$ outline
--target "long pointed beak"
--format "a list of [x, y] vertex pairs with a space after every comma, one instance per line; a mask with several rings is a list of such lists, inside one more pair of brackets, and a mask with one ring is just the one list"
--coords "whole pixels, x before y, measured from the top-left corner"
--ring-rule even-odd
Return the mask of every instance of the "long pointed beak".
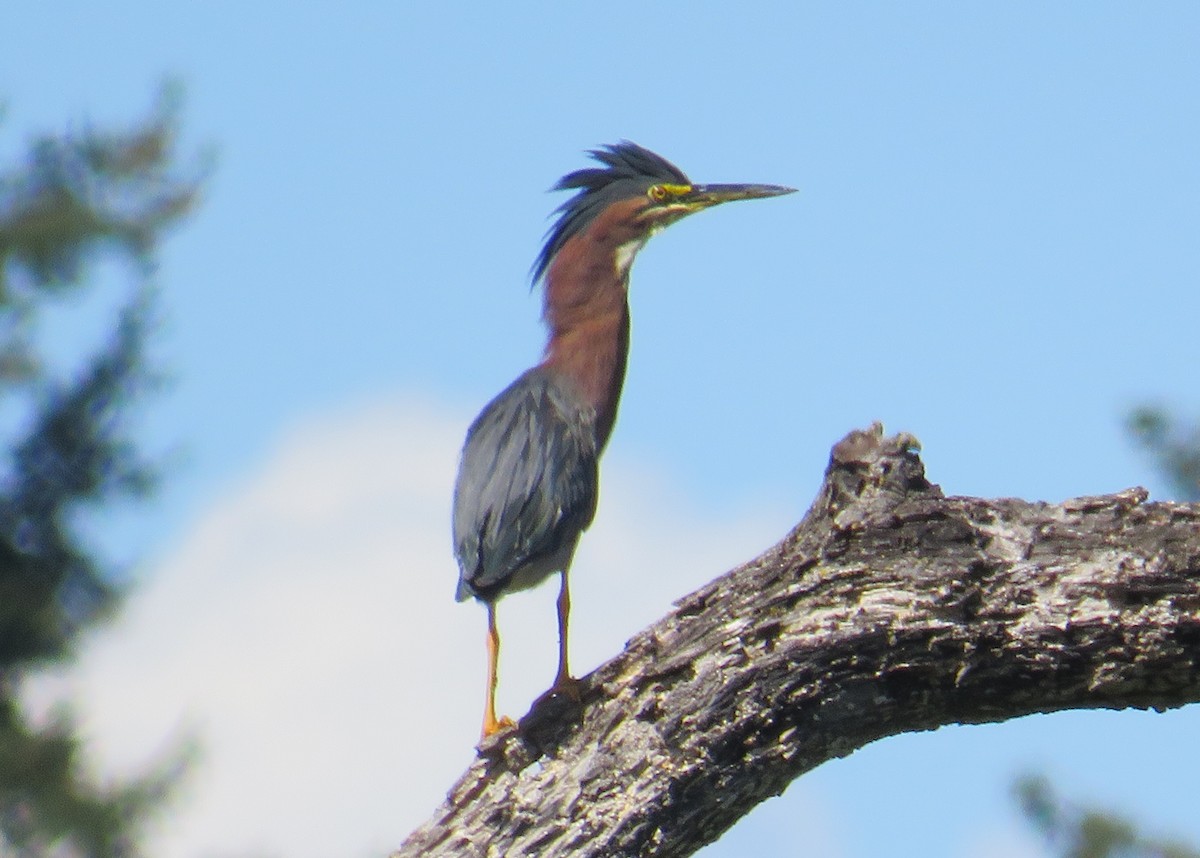
[[685, 199], [689, 204], [704, 208], [731, 201], [772, 197], [793, 193], [796, 189], [783, 186], [759, 184], [708, 184], [706, 185], [695, 185]]

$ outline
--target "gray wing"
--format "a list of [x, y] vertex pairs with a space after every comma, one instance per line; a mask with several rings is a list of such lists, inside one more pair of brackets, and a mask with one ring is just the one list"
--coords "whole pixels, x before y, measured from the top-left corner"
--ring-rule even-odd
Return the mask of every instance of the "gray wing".
[[546, 370], [537, 367], [525, 373], [484, 408], [467, 433], [455, 490], [453, 518], [453, 539], [460, 570], [457, 598], [461, 601], [470, 596], [494, 600], [522, 567], [552, 555], [566, 543], [574, 541], [594, 517], [598, 493], [597, 455], [593, 412]]

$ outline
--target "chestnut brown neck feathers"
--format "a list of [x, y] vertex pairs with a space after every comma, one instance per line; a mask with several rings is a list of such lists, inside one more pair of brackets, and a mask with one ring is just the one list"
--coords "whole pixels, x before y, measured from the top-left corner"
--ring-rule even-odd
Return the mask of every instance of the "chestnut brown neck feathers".
[[644, 229], [637, 228], [633, 212], [645, 203], [639, 197], [612, 204], [559, 249], [545, 274], [545, 296], [543, 316], [550, 333], [542, 365], [567, 379], [588, 405], [595, 409], [598, 445], [603, 448], [614, 423], [625, 372], [629, 344], [628, 271], [637, 247], [645, 240]]
[[629, 341], [628, 278], [632, 260], [655, 226], [640, 215], [651, 205], [646, 193], [659, 184], [677, 188], [690, 187], [690, 181], [680, 169], [662, 157], [627, 140], [589, 152], [600, 165], [567, 174], [552, 189], [573, 190], [577, 193], [563, 204], [533, 267], [533, 279], [544, 281], [544, 319], [549, 328], [549, 338], [542, 366], [562, 377], [595, 412], [598, 447], [603, 447], [612, 429], [624, 378]]

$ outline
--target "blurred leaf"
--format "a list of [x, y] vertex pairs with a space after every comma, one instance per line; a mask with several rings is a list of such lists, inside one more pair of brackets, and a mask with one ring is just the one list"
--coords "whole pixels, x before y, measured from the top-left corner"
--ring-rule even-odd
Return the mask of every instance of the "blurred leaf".
[[195, 207], [205, 169], [198, 167], [183, 175], [175, 161], [177, 98], [168, 87], [147, 119], [119, 133], [90, 130], [80, 135], [43, 136], [31, 143], [24, 165], [0, 175], [0, 361], [0, 382], [35, 374], [39, 365], [26, 336], [33, 315], [48, 294], [83, 288], [82, 277], [97, 254], [116, 251], [149, 273], [160, 238]]
[[1172, 495], [1178, 500], [1188, 502], [1200, 501], [1200, 425], [1182, 425], [1163, 408], [1151, 406], [1143, 406], [1131, 412], [1127, 420], [1127, 430], [1135, 441], [1150, 454], [1158, 471], [1171, 487]]
[[1200, 858], [1200, 853], [1180, 843], [1149, 838], [1139, 833], [1133, 822], [1116, 813], [1074, 806], [1058, 798], [1045, 778], [1038, 776], [1021, 778], [1013, 787], [1020, 808], [1029, 822], [1045, 839], [1053, 855], [1063, 858]]
[[[115, 571], [77, 531], [81, 515], [98, 516], [119, 499], [147, 496], [158, 478], [126, 428], [130, 409], [156, 380], [145, 366], [145, 343], [153, 318], [154, 290], [149, 279], [161, 238], [193, 208], [199, 194], [199, 169], [186, 176], [176, 164], [176, 100], [168, 91], [146, 120], [125, 129], [35, 139], [23, 164], [0, 173], [0, 402], [19, 419], [15, 433], [3, 441], [5, 467], [0, 474], [0, 855], [129, 858], [143, 854], [138, 845], [142, 825], [186, 770], [193, 748], [176, 748], [141, 774], [120, 782], [97, 781], [90, 771], [74, 722], [65, 712], [48, 724], [29, 723], [18, 703], [23, 676], [72, 657], [83, 630], [112, 615], [122, 596]], [[50, 373], [39, 356], [31, 333], [40, 314], [66, 293], [86, 291], [95, 262], [115, 256], [131, 261], [130, 297], [114, 322], [106, 343], [92, 354], [80, 354], [74, 371]]]

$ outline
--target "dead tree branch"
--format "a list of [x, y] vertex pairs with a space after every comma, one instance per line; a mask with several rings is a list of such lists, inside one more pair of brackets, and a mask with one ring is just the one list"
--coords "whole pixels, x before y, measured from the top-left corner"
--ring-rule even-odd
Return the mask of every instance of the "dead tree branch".
[[394, 856], [526, 856], [588, 858], [679, 858], [716, 839], [757, 803], [782, 791], [797, 775], [882, 737], [954, 723], [996, 722], [1032, 713], [1075, 708], [1172, 708], [1200, 698], [1200, 506], [1146, 502], [1142, 488], [1055, 504], [950, 497], [928, 482], [911, 436], [884, 437], [878, 426], [848, 435], [834, 448], [821, 493], [802, 523], [773, 549], [681, 600], [675, 611], [630, 640], [624, 652], [584, 678], [581, 703], [555, 698], [539, 701], [514, 732], [492, 738], [431, 819], [410, 836]]

